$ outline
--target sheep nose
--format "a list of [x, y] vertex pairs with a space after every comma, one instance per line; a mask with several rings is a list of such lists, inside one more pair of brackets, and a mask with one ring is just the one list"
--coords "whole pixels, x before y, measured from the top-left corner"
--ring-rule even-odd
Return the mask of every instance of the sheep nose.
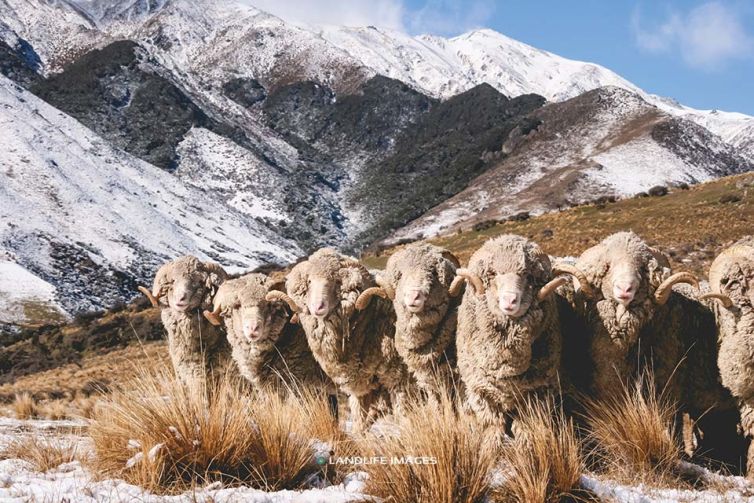
[[518, 295], [514, 293], [504, 293], [501, 298], [501, 307], [504, 312], [514, 312], [518, 308], [519, 302]]
[[614, 286], [614, 293], [616, 300], [622, 303], [629, 303], [634, 299], [633, 285], [628, 284], [617, 284], [617, 282]]
[[313, 313], [318, 316], [321, 316], [327, 313], [327, 302], [323, 300], [316, 303], [314, 309], [312, 309]]
[[424, 294], [420, 291], [414, 291], [409, 293], [408, 300], [408, 304], [415, 307], [423, 305], [424, 301]]

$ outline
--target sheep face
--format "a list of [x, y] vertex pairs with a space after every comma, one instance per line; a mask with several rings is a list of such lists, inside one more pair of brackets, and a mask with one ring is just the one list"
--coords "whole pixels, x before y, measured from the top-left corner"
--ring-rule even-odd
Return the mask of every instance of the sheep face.
[[613, 338], [632, 343], [636, 341], [640, 330], [653, 316], [659, 306], [664, 304], [672, 291], [673, 284], [681, 282], [697, 285], [695, 277], [687, 273], [678, 273], [671, 276], [666, 257], [650, 247], [638, 236], [631, 232], [621, 232], [609, 236], [599, 244], [585, 251], [576, 263], [576, 268], [583, 272], [591, 290], [594, 294], [594, 301], [601, 320]]
[[551, 273], [549, 259], [537, 245], [519, 236], [502, 236], [489, 241], [472, 256], [469, 268], [480, 278], [484, 288], [484, 299], [491, 313], [500, 320], [511, 318], [515, 319], [523, 317], [535, 303], [538, 290], [548, 281]]
[[270, 343], [274, 344], [280, 336], [289, 316], [280, 302], [267, 300], [267, 296], [272, 286], [266, 276], [262, 274], [251, 274], [225, 283], [219, 289], [215, 299], [215, 313], [222, 317], [225, 323], [233, 333], [240, 335], [248, 342], [257, 344]]
[[449, 252], [431, 245], [416, 245], [400, 251], [390, 257], [387, 264], [384, 277], [391, 290], [397, 310], [403, 309], [412, 314], [419, 314], [429, 309], [437, 308], [442, 305], [447, 305], [449, 297], [448, 290], [454, 277], [457, 261]]
[[208, 303], [211, 297], [227, 276], [218, 265], [203, 263], [194, 257], [188, 256], [177, 259], [163, 266], [156, 275], [152, 293], [156, 299], [164, 298], [170, 308], [182, 312], [190, 311]]
[[[308, 260], [299, 264], [292, 269], [287, 279], [286, 286], [291, 296], [297, 304], [303, 308], [305, 314], [310, 314], [321, 320], [325, 320], [334, 313], [348, 293], [356, 289], [363, 281], [363, 276], [369, 273], [353, 259], [342, 256], [329, 249], [323, 249], [310, 256]], [[352, 301], [355, 302], [357, 294], [356, 292]]]

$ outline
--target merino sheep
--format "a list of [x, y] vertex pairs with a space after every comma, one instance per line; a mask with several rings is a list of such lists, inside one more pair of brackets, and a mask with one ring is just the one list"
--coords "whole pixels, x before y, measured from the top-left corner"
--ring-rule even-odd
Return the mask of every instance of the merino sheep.
[[[711, 293], [704, 298], [715, 298], [723, 302], [715, 306], [719, 333], [719, 349], [717, 362], [722, 383], [732, 394], [738, 407], [742, 432], [750, 441], [754, 436], [754, 237], [745, 237], [729, 248], [723, 251], [713, 262], [709, 271], [709, 282]], [[747, 460], [747, 477], [754, 480], [754, 442], [750, 442]]]
[[427, 396], [429, 400], [436, 403], [441, 391], [438, 387], [453, 389], [453, 370], [456, 364], [455, 335], [460, 288], [450, 291], [459, 262], [449, 251], [429, 244], [418, 244], [400, 250], [389, 258], [383, 275], [377, 277], [378, 287], [367, 289], [357, 300], [357, 309], [364, 309], [368, 304], [371, 296], [375, 295], [392, 300], [396, 316], [395, 346], [398, 353], [414, 378], [418, 386]]
[[224, 375], [232, 363], [231, 349], [224, 334], [206, 320], [202, 314], [203, 310], [211, 308], [214, 295], [222, 282], [227, 279], [227, 274], [218, 264], [201, 261], [192, 256], [183, 256], [164, 265], [157, 271], [151, 291], [142, 286], [138, 289], [147, 296], [154, 307], [161, 307], [162, 322], [167, 332], [168, 343], [171, 360], [178, 378], [194, 392], [204, 392], [207, 374], [212, 374], [217, 377]]
[[[555, 266], [562, 268], [570, 268], [578, 279], [579, 289], [565, 287], [560, 290], [575, 308], [580, 325], [564, 323], [564, 365], [567, 377], [579, 388], [601, 399], [621, 395], [624, 386], [646, 370], [651, 369], [657, 389], [675, 404], [679, 412], [676, 417], [679, 433], [683, 433], [687, 452], [693, 453], [691, 426], [704, 415], [708, 424], [732, 410], [732, 399], [719, 382], [715, 363], [717, 351], [715, 315], [710, 306], [700, 295], [696, 278], [687, 272], [671, 274], [666, 257], [646, 244], [640, 237], [631, 232], [621, 232], [612, 235], [583, 253], [574, 266]], [[561, 309], [561, 319], [568, 319]]]
[[254, 273], [227, 281], [218, 289], [212, 312], [206, 310], [204, 314], [213, 325], [218, 326], [224, 323], [233, 352], [233, 357], [242, 375], [256, 388], [276, 387], [280, 390], [288, 386], [294, 390], [301, 386], [334, 392], [334, 386], [315, 360], [306, 342], [306, 336], [301, 326], [290, 321], [291, 315], [286, 308], [296, 313], [298, 309], [291, 298], [279, 289], [284, 286], [263, 274]]
[[286, 290], [300, 310], [299, 318], [315, 359], [340, 390], [348, 395], [355, 432], [366, 428], [373, 417], [379, 400], [388, 393], [394, 407], [401, 407], [410, 386], [410, 377], [395, 348], [394, 339], [394, 318], [390, 304], [382, 299], [376, 299], [366, 310], [356, 310], [357, 299], [364, 290], [375, 286], [375, 281], [367, 269], [354, 258], [342, 255], [330, 249], [321, 249], [293, 268], [287, 277]]
[[467, 269], [459, 269], [455, 272], [472, 286], [465, 291], [459, 310], [457, 338], [458, 366], [467, 397], [467, 405], [486, 425], [494, 428], [497, 433], [515, 433], [516, 427], [515, 418], [517, 406], [521, 399], [546, 394], [557, 385], [561, 351], [561, 337], [556, 300], [550, 295], [568, 279], [562, 277], [553, 279], [549, 257], [534, 243], [520, 236], [504, 235], [488, 241], [472, 255]]
[[[565, 327], [564, 335], [570, 350], [564, 355], [569, 375], [599, 399], [621, 393], [623, 384], [638, 371], [638, 351], [641, 343], [646, 350], [654, 328], [653, 318], [673, 295], [673, 285], [684, 282], [698, 287], [697, 279], [688, 273], [671, 274], [665, 257], [632, 232], [619, 232], [606, 238], [600, 243], [585, 251], [573, 266], [560, 264], [555, 267], [571, 271], [578, 280], [576, 289], [564, 287], [560, 290], [575, 310], [582, 324], [579, 328]], [[574, 351], [584, 356], [583, 345], [588, 346], [588, 361], [574, 356], [574, 361], [569, 360]], [[657, 375], [658, 382], [671, 376]], [[584, 374], [587, 369], [592, 375]]]

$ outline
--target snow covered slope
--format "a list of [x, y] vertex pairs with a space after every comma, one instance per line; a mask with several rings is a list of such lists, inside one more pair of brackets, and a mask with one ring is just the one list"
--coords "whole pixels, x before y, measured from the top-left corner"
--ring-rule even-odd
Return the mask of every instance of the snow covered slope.
[[0, 179], [0, 247], [13, 261], [56, 288], [55, 299], [67, 312], [98, 308], [126, 297], [138, 281], [145, 281], [162, 260], [188, 253], [217, 261], [235, 270], [250, 268], [264, 262], [287, 262], [301, 253], [295, 245], [276, 236], [269, 229], [237, 212], [204, 191], [182, 183], [168, 173], [114, 148], [79, 123], [19, 87], [4, 77], [0, 77], [0, 153], [2, 157]]
[[392, 240], [448, 233], [459, 226], [466, 227], [481, 221], [501, 219], [522, 211], [539, 213], [610, 195], [621, 197], [631, 196], [655, 186], [677, 183], [695, 183], [754, 169], [754, 164], [721, 139], [695, 123], [668, 114], [643, 100], [641, 96], [616, 87], [607, 87], [588, 92], [564, 102], [548, 104], [531, 115], [541, 121], [540, 126], [525, 136], [509, 138], [502, 148], [511, 154], [471, 182], [467, 188], [429, 211], [393, 235]]
[[[638, 94], [665, 111], [694, 121], [736, 146], [744, 147], [753, 158], [754, 118], [738, 113], [695, 110], [645, 91], [608, 69], [596, 64], [567, 59], [522, 43], [490, 29], [479, 29], [451, 38], [429, 35], [411, 36], [397, 31], [373, 27], [310, 26], [287, 23], [240, 0], [69, 0], [35, 8], [37, 2], [24, 0], [1, 0], [0, 11], [3, 21], [10, 15], [13, 28], [36, 47], [51, 70], [55, 70], [75, 52], [92, 46], [92, 29], [99, 29], [101, 39], [130, 38], [150, 44], [163, 63], [183, 72], [191, 80], [215, 87], [231, 75], [253, 77], [271, 88], [299, 80], [316, 80], [338, 91], [353, 91], [360, 83], [377, 74], [400, 80], [429, 95], [445, 99], [485, 82], [509, 97], [530, 93], [542, 95], [551, 101], [562, 101], [599, 87], [617, 86]], [[56, 17], [51, 13], [59, 9], [64, 15]]]

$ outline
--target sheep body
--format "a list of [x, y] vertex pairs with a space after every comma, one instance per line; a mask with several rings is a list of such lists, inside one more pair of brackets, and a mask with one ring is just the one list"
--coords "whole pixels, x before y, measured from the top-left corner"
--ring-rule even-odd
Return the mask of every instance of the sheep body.
[[[495, 300], [489, 295], [479, 296], [475, 289], [467, 288], [459, 309], [457, 339], [458, 363], [459, 372], [465, 386], [467, 405], [484, 423], [502, 430], [509, 430], [520, 400], [548, 393], [556, 386], [561, 352], [561, 339], [556, 301], [552, 296], [541, 300], [533, 300], [524, 314], [519, 317], [504, 316], [494, 311]], [[468, 269], [480, 279], [488, 291], [493, 288], [492, 280], [495, 274], [514, 273], [530, 279], [528, 295], [532, 295], [552, 279], [549, 260], [536, 245], [521, 237], [507, 235], [488, 241], [471, 256]]]
[[[672, 275], [666, 257], [650, 247], [636, 233], [622, 232], [609, 236], [597, 245], [584, 252], [574, 266], [585, 275], [591, 294], [567, 284], [558, 291], [568, 302], [561, 302], [561, 319], [570, 321], [563, 326], [566, 350], [564, 354], [565, 375], [569, 383], [568, 390], [586, 391], [599, 399], [614, 398], [622, 395], [626, 386], [648, 370], [652, 372], [657, 392], [674, 403], [679, 411], [675, 419], [680, 423], [686, 417], [694, 421], [706, 415], [708, 420], [732, 410], [732, 399], [721, 385], [715, 364], [717, 351], [715, 316], [708, 302], [701, 299], [696, 282], [690, 275], [682, 273]], [[686, 435], [686, 449], [691, 452], [691, 439]], [[622, 291], [629, 294], [623, 303], [619, 295]], [[571, 307], [576, 314], [564, 313]], [[694, 288], [686, 285], [681, 282], [694, 284]], [[622, 287], [627, 276], [627, 288]]]
[[184, 256], [163, 265], [156, 274], [150, 300], [161, 307], [161, 318], [167, 334], [170, 357], [176, 374], [182, 382], [196, 392], [203, 392], [206, 388], [207, 375], [212, 375], [215, 380], [234, 370], [232, 361], [231, 348], [223, 332], [208, 322], [202, 315], [203, 310], [211, 307], [213, 297], [217, 289], [228, 275], [216, 264], [203, 263], [193, 256]]
[[715, 260], [710, 268], [709, 277], [711, 293], [726, 296], [730, 303], [729, 307], [717, 302], [713, 305], [716, 316], [719, 344], [717, 363], [722, 384], [732, 395], [740, 414], [740, 424], [742, 432], [750, 441], [747, 463], [747, 478], [754, 479], [754, 433], [754, 294], [754, 237], [747, 236], [722, 252]]
[[[436, 400], [441, 392], [439, 388], [452, 389], [454, 382], [453, 375], [456, 365], [455, 335], [460, 297], [452, 297], [449, 292], [458, 265], [457, 260], [445, 250], [429, 244], [421, 244], [408, 247], [397, 252], [389, 258], [383, 277], [392, 292], [394, 309], [396, 314], [395, 345], [398, 353], [416, 381], [418, 387], [432, 400]], [[416, 310], [411, 303], [421, 300], [420, 310]]]
[[[214, 302], [215, 312], [222, 316], [227, 332], [228, 340], [232, 348], [232, 355], [242, 375], [256, 388], [275, 387], [279, 389], [290, 388], [295, 390], [300, 386], [318, 390], [334, 391], [334, 386], [315, 360], [307, 343], [306, 336], [300, 325], [290, 322], [291, 314], [278, 302], [267, 300], [267, 294], [277, 286], [272, 280], [263, 274], [255, 273], [227, 281], [219, 288]], [[258, 337], [244, 334], [245, 322], [249, 321], [258, 323], [262, 330]]]
[[[341, 391], [348, 395], [355, 430], [364, 429], [372, 418], [381, 396], [389, 394], [393, 406], [400, 408], [410, 387], [410, 377], [396, 350], [394, 340], [394, 318], [390, 304], [382, 299], [374, 299], [366, 309], [358, 311], [355, 306], [359, 295], [366, 289], [375, 286], [374, 278], [356, 259], [341, 255], [330, 249], [321, 249], [293, 268], [289, 274], [286, 283], [287, 292], [302, 309], [299, 318], [314, 357], [324, 371]], [[321, 314], [316, 314], [321, 305], [323, 310]]]

